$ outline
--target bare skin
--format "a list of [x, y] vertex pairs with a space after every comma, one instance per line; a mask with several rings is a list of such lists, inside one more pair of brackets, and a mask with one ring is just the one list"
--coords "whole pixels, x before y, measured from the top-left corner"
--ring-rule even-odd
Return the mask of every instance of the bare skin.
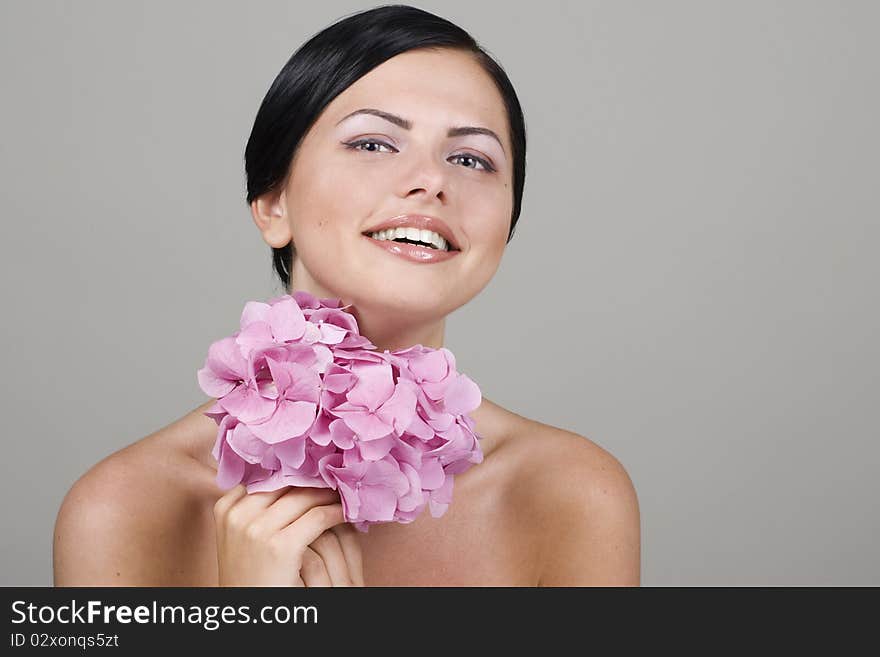
[[[634, 491], [624, 470], [608, 452], [584, 437], [516, 415], [484, 398], [474, 416], [485, 460], [455, 478], [454, 499], [444, 516], [434, 518], [426, 511], [411, 524], [387, 523], [373, 525], [368, 533], [354, 532], [361, 550], [364, 586], [499, 586], [638, 585], [640, 579], [639, 516]], [[218, 568], [213, 505], [225, 492], [215, 485], [216, 465], [210, 452], [216, 437], [216, 424], [201, 413], [213, 403], [208, 402], [167, 426], [100, 461], [72, 487], [58, 515], [54, 552], [56, 586], [218, 586]], [[608, 549], [589, 553], [589, 536], [578, 532], [577, 522], [592, 515], [590, 508], [574, 514], [564, 504], [584, 498], [572, 494], [572, 486], [615, 496], [611, 518], [616, 530], [606, 537]], [[558, 567], [554, 560], [570, 552], [579, 556]]]
[[[351, 304], [360, 330], [379, 350], [395, 350], [418, 344], [439, 349], [444, 343], [446, 316], [475, 297], [491, 281], [505, 250], [512, 208], [512, 147], [504, 102], [492, 80], [468, 53], [445, 50], [404, 52], [373, 69], [330, 102], [297, 148], [285, 183], [251, 202], [252, 219], [266, 244], [280, 248], [293, 241], [297, 254], [290, 267], [292, 288]], [[485, 460], [455, 477], [453, 502], [443, 516], [435, 519], [427, 511], [411, 524], [383, 523], [359, 535], [365, 585], [485, 585], [534, 586], [639, 584], [639, 514], [635, 491], [624, 469], [608, 452], [582, 436], [519, 416], [484, 398], [474, 417]], [[210, 401], [173, 423], [104, 459], [76, 483], [63, 502], [56, 524], [54, 557], [56, 585], [210, 586], [219, 583], [213, 506], [224, 492], [215, 485], [216, 468], [211, 452], [216, 436], [216, 423], [202, 415]], [[381, 221], [402, 214], [426, 214], [442, 218], [454, 233], [461, 252], [442, 264], [413, 263], [379, 249], [361, 234]], [[449, 136], [451, 126], [480, 126], [498, 135], [500, 142], [484, 133]], [[371, 107], [401, 118], [392, 121], [358, 110]]]
[[[514, 507], [522, 498], [509, 490], [523, 458], [526, 439], [516, 436], [532, 423], [484, 399], [480, 408], [474, 413], [485, 461], [456, 476], [453, 503], [442, 517], [434, 519], [427, 510], [413, 524], [384, 523], [371, 526], [368, 533], [355, 532], [362, 551], [365, 586], [434, 586], [469, 585], [532, 586], [538, 584], [538, 533]], [[215, 485], [216, 463], [210, 453], [216, 438], [216, 423], [201, 413], [211, 405], [210, 401], [170, 425], [120, 451], [93, 468], [77, 485], [82, 492], [93, 486], [103, 486], [116, 476], [126, 478], [127, 484], [112, 497], [131, 519], [142, 513], [147, 522], [134, 523], [114, 572], [105, 583], [163, 586], [217, 586], [217, 552], [212, 507], [224, 491]], [[56, 574], [64, 567], [56, 561]]]

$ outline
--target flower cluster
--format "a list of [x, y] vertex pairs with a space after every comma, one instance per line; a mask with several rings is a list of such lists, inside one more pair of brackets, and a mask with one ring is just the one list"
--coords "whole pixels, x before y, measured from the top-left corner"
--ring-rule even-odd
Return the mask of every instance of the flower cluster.
[[217, 485], [224, 490], [243, 483], [248, 493], [274, 490], [287, 486], [328, 487], [339, 491], [346, 520], [365, 533], [373, 522], [396, 521], [407, 524], [417, 518], [428, 504], [432, 517], [442, 517], [452, 500], [453, 477], [484, 459], [473, 421], [467, 414], [481, 404], [480, 388], [467, 376], [456, 371], [455, 356], [446, 348], [435, 349], [417, 345], [399, 351], [380, 351], [359, 332], [355, 318], [338, 299], [320, 299], [302, 290], [264, 302], [247, 301], [240, 318], [240, 330], [210, 345], [205, 366], [197, 372], [200, 389], [217, 400], [205, 414], [219, 425], [212, 456], [218, 461]]

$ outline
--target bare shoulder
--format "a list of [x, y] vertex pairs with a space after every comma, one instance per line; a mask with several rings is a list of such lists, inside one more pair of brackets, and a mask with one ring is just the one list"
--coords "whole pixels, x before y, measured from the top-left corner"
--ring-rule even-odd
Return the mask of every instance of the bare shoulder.
[[622, 463], [606, 449], [582, 435], [522, 417], [514, 440], [510, 441], [510, 449], [516, 452], [519, 507], [528, 510], [540, 535], [539, 564], [539, 586], [605, 586], [638, 585], [640, 580], [640, 512], [635, 486]]
[[63, 499], [56, 518], [53, 541], [54, 586], [161, 586], [173, 581], [184, 557], [188, 531], [198, 531], [202, 516], [195, 492], [197, 465], [187, 457], [178, 437], [189, 415], [109, 455], [94, 465], [73, 484]]

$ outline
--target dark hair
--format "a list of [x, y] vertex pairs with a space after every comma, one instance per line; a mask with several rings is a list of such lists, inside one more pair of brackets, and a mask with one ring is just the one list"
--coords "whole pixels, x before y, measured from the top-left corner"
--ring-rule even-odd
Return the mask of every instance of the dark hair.
[[[299, 143], [325, 107], [339, 94], [375, 67], [395, 56], [409, 50], [451, 48], [471, 52], [482, 67], [493, 79], [504, 100], [509, 122], [513, 164], [513, 208], [507, 243], [512, 237], [520, 212], [525, 176], [526, 133], [524, 116], [515, 91], [505, 71], [468, 33], [448, 20], [412, 6], [396, 4], [380, 6], [345, 17], [314, 35], [293, 54], [273, 81], [257, 113], [244, 153], [248, 203], [286, 183], [290, 162]], [[290, 284], [289, 264], [296, 253], [289, 243], [281, 248], [272, 248], [274, 269], [287, 292]]]

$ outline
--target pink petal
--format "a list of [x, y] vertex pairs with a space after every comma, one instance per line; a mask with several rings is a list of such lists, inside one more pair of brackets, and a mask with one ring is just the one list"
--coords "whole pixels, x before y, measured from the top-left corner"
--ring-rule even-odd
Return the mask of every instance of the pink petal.
[[391, 452], [392, 455], [402, 468], [403, 464], [407, 464], [416, 469], [421, 468], [422, 460], [422, 452], [412, 445], [407, 442], [408, 435], [398, 440]]
[[380, 461], [370, 463], [363, 480], [364, 485], [377, 485], [394, 490], [399, 495], [405, 494], [409, 489], [409, 483], [406, 477], [401, 471], [399, 465], [393, 458], [387, 458]]
[[354, 375], [348, 372], [332, 373], [332, 374], [328, 372], [323, 378], [324, 385], [325, 389], [335, 393], [344, 393], [354, 384], [356, 380]]
[[481, 402], [481, 393], [479, 387], [470, 378], [461, 373], [457, 378], [454, 379], [447, 390], [444, 398], [446, 410], [450, 413], [457, 415], [471, 412], [480, 406]]
[[349, 449], [355, 445], [354, 440], [355, 434], [347, 424], [341, 419], [334, 419], [329, 425], [330, 436], [334, 444], [341, 449]]
[[302, 341], [307, 344], [311, 344], [315, 343], [319, 341], [321, 337], [321, 333], [317, 326], [316, 326], [310, 322], [308, 322], [305, 327], [304, 334], [302, 338]]
[[283, 480], [283, 476], [280, 471], [273, 472], [267, 477], [247, 484], [246, 489], [248, 494], [259, 492], [267, 492], [277, 490], [286, 486]]
[[316, 297], [310, 293], [303, 290], [298, 290], [293, 292], [292, 296], [300, 307], [301, 308], [309, 308], [316, 309], [320, 307], [320, 303]]
[[341, 415], [344, 421], [361, 440], [374, 440], [385, 436], [393, 431], [393, 426], [387, 423], [373, 413], [367, 412], [352, 412]]
[[230, 392], [237, 385], [236, 381], [219, 377], [209, 368], [205, 367], [197, 371], [197, 379], [200, 387], [208, 396], [217, 398], [222, 397]]
[[418, 379], [433, 382], [439, 381], [445, 378], [449, 372], [449, 368], [445, 354], [439, 350], [428, 352], [414, 359], [409, 362], [409, 369]]
[[228, 490], [241, 482], [245, 469], [245, 461], [229, 447], [229, 445], [224, 441], [221, 446], [221, 453], [216, 478], [216, 483], [218, 487], [224, 490]]
[[227, 439], [230, 447], [244, 460], [250, 463], [260, 463], [268, 447], [268, 445], [252, 434], [247, 425], [239, 423], [229, 434]]
[[268, 323], [269, 312], [270, 306], [265, 303], [254, 301], [248, 301], [244, 307], [240, 319], [240, 327], [242, 331], [249, 325], [255, 322], [259, 322]]
[[359, 519], [376, 521], [390, 521], [394, 519], [394, 514], [397, 504], [397, 497], [393, 491], [380, 486], [368, 486], [361, 488], [360, 494], [360, 507], [358, 517]]
[[231, 392], [216, 402], [229, 413], [241, 421], [250, 424], [264, 421], [269, 418], [276, 408], [276, 401], [265, 398], [252, 388], [241, 383]]
[[395, 387], [392, 377], [391, 365], [387, 363], [363, 364], [357, 363], [352, 366], [352, 371], [357, 377], [357, 381], [352, 389], [346, 395], [350, 402], [374, 411], [393, 394]]
[[276, 471], [282, 468], [280, 460], [273, 450], [273, 446], [269, 446], [266, 450], [260, 462], [261, 466], [269, 470]]
[[397, 437], [392, 433], [382, 438], [376, 440], [366, 441], [361, 441], [357, 443], [361, 454], [364, 459], [368, 461], [379, 461], [385, 457], [395, 445], [398, 441]]
[[449, 413], [443, 413], [431, 418], [428, 423], [436, 433], [441, 433], [450, 430], [455, 423], [455, 416]]
[[446, 511], [449, 505], [452, 501], [453, 485], [454, 478], [448, 476], [442, 487], [436, 490], [431, 492], [429, 499], [429, 506], [432, 517], [441, 517]]
[[412, 511], [425, 502], [425, 495], [422, 490], [421, 480], [417, 470], [407, 463], [400, 463], [401, 470], [406, 476], [410, 485], [410, 491], [398, 499], [398, 511]]
[[256, 321], [243, 328], [235, 339], [235, 343], [239, 346], [243, 354], [247, 356], [257, 349], [270, 347], [274, 347], [276, 344], [273, 338], [269, 324], [261, 321]]
[[362, 348], [374, 348], [375, 346], [365, 336], [350, 334], [337, 346], [347, 349]]
[[257, 424], [248, 424], [251, 431], [259, 438], [269, 444], [275, 444], [303, 434], [309, 429], [316, 418], [317, 404], [304, 401], [290, 401], [281, 399], [278, 403], [277, 409], [267, 421]]
[[270, 357], [266, 358], [267, 363], [273, 379], [276, 383], [279, 393], [287, 400], [318, 402], [321, 385], [320, 377], [311, 369], [295, 362], [277, 361]]
[[275, 452], [281, 462], [281, 469], [286, 472], [301, 467], [305, 459], [305, 446], [306, 438], [302, 436], [301, 436], [277, 443], [274, 445]]
[[423, 381], [420, 386], [430, 400], [437, 401], [443, 399], [446, 393], [448, 388], [452, 381], [452, 377], [448, 377], [438, 382]]
[[421, 418], [418, 413], [415, 413], [406, 431], [420, 439], [426, 441], [431, 439], [434, 437], [435, 433], [434, 429]]
[[323, 308], [315, 311], [310, 318], [313, 323], [326, 326], [335, 326], [343, 329], [347, 332], [358, 333], [358, 328], [355, 317], [350, 313], [336, 308]]
[[221, 449], [222, 445], [225, 441], [225, 431], [219, 431], [215, 440], [214, 445], [212, 449], [212, 456], [216, 462], [220, 463], [219, 462], [221, 454]]
[[236, 343], [235, 338], [226, 337], [211, 344], [205, 366], [218, 377], [230, 380], [239, 380], [243, 378], [246, 371], [246, 363], [245, 359]]
[[416, 411], [416, 395], [412, 388], [404, 383], [400, 382], [395, 386], [393, 393], [383, 405], [378, 409], [376, 414], [386, 423], [392, 425], [398, 434], [402, 434], [411, 423]]
[[328, 344], [337, 344], [343, 340], [347, 333], [346, 329], [327, 323], [318, 324], [321, 335], [321, 342]]
[[426, 490], [432, 490], [440, 488], [445, 483], [446, 477], [443, 468], [438, 459], [432, 458], [426, 458], [423, 462], [419, 471], [422, 488]]
[[300, 339], [305, 331], [306, 321], [302, 311], [293, 298], [289, 297], [271, 306], [268, 315], [268, 320], [272, 333], [277, 341], [283, 342]]
[[330, 425], [334, 421], [339, 421], [335, 418], [330, 416], [326, 413], [319, 410], [315, 422], [307, 435], [310, 440], [316, 444], [321, 445], [328, 445], [331, 441], [332, 437]]
[[343, 506], [344, 516], [350, 521], [358, 518], [361, 505], [359, 496], [355, 489], [351, 487], [341, 480], [337, 480], [337, 484]]
[[327, 488], [326, 482], [319, 476], [298, 472], [283, 472], [281, 478], [286, 486], [321, 488]]
[[339, 452], [327, 455], [321, 457], [318, 461], [318, 470], [323, 480], [331, 487], [335, 490], [337, 488], [336, 477], [328, 468], [328, 466], [332, 466], [335, 470], [342, 466], [342, 456]]
[[323, 374], [333, 361], [334, 356], [331, 349], [325, 345], [317, 343], [311, 346], [315, 354], [315, 362], [314, 369], [319, 373]]

